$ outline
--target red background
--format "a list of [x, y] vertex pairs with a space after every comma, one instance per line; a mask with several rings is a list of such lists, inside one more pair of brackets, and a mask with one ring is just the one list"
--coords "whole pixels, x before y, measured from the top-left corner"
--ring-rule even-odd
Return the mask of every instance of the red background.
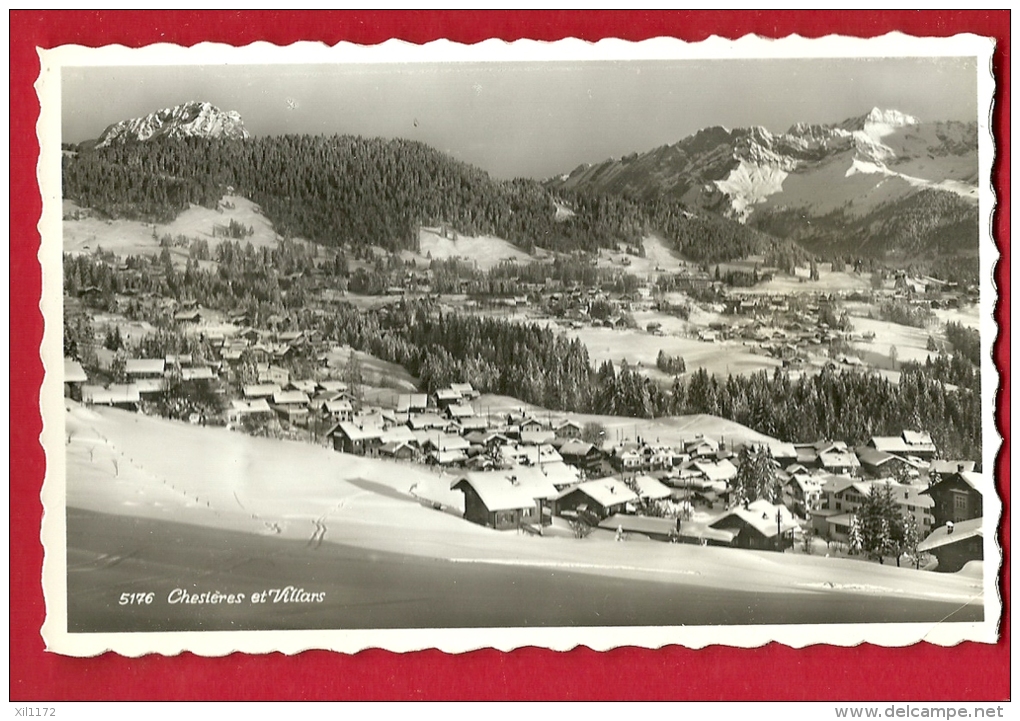
[[[263, 40], [282, 45], [301, 40], [376, 44], [394, 36], [418, 44], [442, 37], [470, 44], [487, 38], [556, 40], [565, 37], [642, 39], [663, 35], [698, 41], [713, 34], [733, 38], [752, 33], [775, 38], [796, 33], [810, 38], [835, 33], [868, 37], [892, 31], [939, 36], [968, 32], [997, 38], [994, 64], [997, 80], [994, 119], [998, 148], [994, 177], [999, 203], [994, 222], [1003, 255], [996, 274], [1001, 300], [995, 357], [1004, 374], [1009, 374], [1009, 11], [621, 12], [530, 11], [498, 12], [244, 12], [226, 11], [66, 12], [18, 11], [10, 13], [11, 272], [10, 695], [11, 700], [166, 699], [506, 699], [867, 700], [1001, 700], [1009, 698], [1009, 616], [1005, 615], [998, 645], [966, 644], [946, 649], [922, 643], [905, 649], [812, 647], [796, 650], [775, 644], [749, 650], [714, 647], [696, 651], [673, 647], [652, 651], [626, 647], [601, 654], [582, 648], [563, 654], [528, 647], [508, 654], [489, 650], [454, 656], [432, 651], [404, 655], [370, 650], [353, 656], [310, 651], [297, 656], [160, 657], [72, 659], [46, 653], [39, 632], [45, 613], [40, 583], [41, 562], [39, 490], [44, 472], [38, 397], [43, 372], [38, 354], [43, 325], [38, 306], [40, 282], [37, 223], [42, 208], [35, 177], [38, 146], [34, 130], [39, 106], [33, 87], [39, 68], [35, 46], [172, 43], [191, 45], [204, 40], [240, 44]], [[1009, 468], [1009, 377], [1003, 375], [998, 422], [1006, 440], [997, 470], [1006, 511], [1003, 523], [1007, 556], [1001, 585], [1008, 595], [1008, 487], [1002, 487]]]

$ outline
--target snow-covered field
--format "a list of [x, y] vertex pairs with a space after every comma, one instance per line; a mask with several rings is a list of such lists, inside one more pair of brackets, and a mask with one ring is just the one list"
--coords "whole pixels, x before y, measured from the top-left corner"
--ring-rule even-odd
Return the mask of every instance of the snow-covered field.
[[459, 258], [467, 262], [475, 263], [480, 270], [488, 270], [511, 258], [516, 262], [526, 263], [537, 260], [506, 240], [492, 236], [471, 236], [458, 234], [456, 240], [451, 237], [443, 238], [439, 229], [422, 227], [419, 231], [420, 250], [418, 254], [406, 252], [402, 255], [406, 258], [413, 258], [421, 264], [427, 264], [429, 258], [438, 260], [442, 259]]
[[851, 345], [861, 355], [861, 359], [879, 368], [891, 368], [890, 349], [895, 347], [897, 364], [908, 361], [924, 362], [933, 353], [927, 350], [928, 335], [940, 335], [937, 329], [921, 329], [881, 320], [857, 317], [852, 317], [851, 321], [854, 327], [854, 335], [872, 333], [876, 334], [872, 341], [855, 342]]
[[651, 376], [665, 378], [656, 369], [656, 360], [660, 349], [671, 355], [683, 357], [689, 372], [703, 368], [710, 374], [722, 375], [752, 373], [765, 369], [772, 369], [781, 365], [777, 360], [768, 356], [750, 353], [742, 344], [732, 341], [708, 342], [670, 335], [658, 336], [649, 333], [645, 330], [621, 330], [605, 328], [585, 327], [567, 331], [568, 335], [579, 338], [586, 346], [592, 362], [597, 366], [608, 359], [618, 366], [624, 359], [632, 366], [641, 363], [643, 370], [648, 371]]
[[483, 415], [497, 415], [526, 411], [540, 418], [558, 419], [566, 416], [580, 423], [597, 422], [605, 427], [608, 441], [634, 440], [639, 436], [651, 442], [674, 445], [701, 435], [718, 440], [724, 439], [731, 443], [765, 442], [775, 440], [738, 423], [715, 416], [703, 414], [644, 419], [588, 414], [554, 412], [507, 396], [485, 394], [471, 403], [477, 413]]
[[[413, 557], [428, 565], [433, 591], [464, 605], [472, 575], [462, 578], [461, 592], [442, 585], [442, 577], [457, 578], [461, 567], [477, 568], [479, 576], [503, 584], [501, 573], [558, 594], [556, 577], [573, 589], [578, 573], [597, 585], [634, 581], [654, 595], [677, 583], [692, 594], [757, 594], [758, 614], [779, 612], [766, 598], [795, 596], [828, 618], [838, 608], [889, 602], [909, 616], [916, 604], [973, 603], [981, 588], [973, 579], [838, 559], [656, 543], [617, 543], [610, 540], [537, 537], [487, 529], [421, 503], [411, 493], [414, 488], [442, 490], [446, 481], [425, 467], [349, 456], [300, 442], [258, 439], [217, 428], [204, 428], [111, 409], [89, 410], [71, 403], [66, 414], [67, 504], [73, 532], [69, 537], [69, 562], [75, 583], [89, 593], [76, 597], [75, 616], [84, 625], [102, 626], [90, 613], [105, 618], [101, 600], [109, 582], [135, 587], [149, 578], [190, 578], [189, 582], [266, 584], [306, 567], [321, 575], [303, 582], [326, 584], [358, 602], [333, 611], [359, 613], [366, 623], [384, 623], [359, 611], [407, 586], [410, 570], [391, 580], [389, 574]], [[401, 601], [433, 618], [442, 610], [426, 598]], [[383, 607], [389, 623], [415, 623], [414, 617]], [[524, 613], [520, 608], [506, 612], [505, 624]], [[174, 534], [154, 545], [148, 534]], [[590, 602], [577, 597], [579, 613]], [[626, 587], [612, 586], [614, 599]], [[173, 573], [164, 565], [172, 554]], [[329, 571], [330, 558], [340, 565]]]
[[[242, 197], [227, 195], [221, 201], [219, 210], [194, 205], [182, 212], [170, 224], [156, 224], [155, 229], [158, 238], [168, 234], [175, 239], [178, 235], [207, 241], [211, 251], [225, 238], [213, 236], [213, 225], [228, 225], [232, 219], [255, 232], [241, 242], [251, 242], [254, 247], [276, 247], [279, 237], [268, 220], [254, 203]], [[96, 217], [89, 217], [76, 220], [63, 220], [63, 251], [70, 253], [91, 253], [99, 247], [122, 256], [161, 253], [159, 239], [153, 237], [153, 224], [123, 219], [107, 220]], [[188, 256], [188, 247], [175, 247], [170, 250], [173, 257], [183, 265]], [[64, 216], [79, 209], [73, 201], [64, 200]]]

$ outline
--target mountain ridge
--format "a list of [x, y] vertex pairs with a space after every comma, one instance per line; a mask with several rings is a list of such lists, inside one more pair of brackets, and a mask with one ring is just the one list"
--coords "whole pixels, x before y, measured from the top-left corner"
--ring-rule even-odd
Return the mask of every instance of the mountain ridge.
[[[731, 129], [720, 126], [705, 127], [672, 144], [594, 164], [584, 164], [567, 173], [545, 181], [552, 190], [594, 190], [643, 199], [665, 197], [688, 208], [713, 212], [752, 226], [775, 231], [777, 226], [758, 225], [766, 219], [787, 213], [809, 224], [814, 219], [845, 213], [858, 226], [871, 215], [884, 212], [923, 191], [951, 194], [974, 206], [975, 225], [978, 181], [977, 124], [954, 121], [925, 122], [901, 111], [875, 107], [867, 113], [830, 124], [794, 123], [785, 133], [774, 133], [761, 126]], [[881, 243], [863, 243], [878, 255], [907, 248], [924, 250], [925, 240], [892, 238], [885, 249]], [[819, 245], [810, 234], [798, 233], [797, 239], [817, 250]], [[952, 207], [958, 217], [961, 204], [954, 202], [933, 204], [938, 207]], [[827, 228], [828, 245], [839, 251], [840, 242], [832, 243], [832, 228]]]
[[161, 137], [179, 138], [190, 137], [246, 139], [251, 138], [238, 111], [224, 111], [208, 102], [190, 101], [185, 103], [156, 111], [147, 115], [120, 121], [107, 127], [95, 142], [95, 147], [101, 149], [119, 143], [144, 142]]

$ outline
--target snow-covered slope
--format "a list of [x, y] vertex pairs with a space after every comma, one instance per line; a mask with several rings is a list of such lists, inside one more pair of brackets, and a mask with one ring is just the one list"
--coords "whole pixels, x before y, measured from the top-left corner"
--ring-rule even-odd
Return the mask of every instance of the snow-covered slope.
[[721, 127], [706, 128], [672, 145], [592, 165], [584, 165], [547, 183], [554, 189], [590, 188], [637, 197], [671, 196], [694, 208], [710, 210], [750, 224], [782, 212], [808, 219], [839, 213], [858, 219], [924, 191], [946, 192], [973, 204], [977, 201], [977, 123], [925, 122], [899, 111], [875, 108], [866, 114], [829, 125], [797, 123], [783, 133], [775, 134], [760, 126], [733, 130]]
[[100, 148], [117, 143], [140, 142], [159, 137], [197, 137], [246, 139], [250, 137], [239, 114], [235, 111], [224, 111], [207, 102], [191, 102], [158, 111], [142, 117], [122, 121], [109, 126], [98, 139], [95, 147]]

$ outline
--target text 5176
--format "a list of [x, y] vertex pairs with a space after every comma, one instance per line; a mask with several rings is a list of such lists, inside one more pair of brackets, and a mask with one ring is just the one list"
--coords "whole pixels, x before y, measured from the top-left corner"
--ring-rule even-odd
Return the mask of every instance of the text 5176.
[[154, 599], [154, 592], [139, 592], [137, 593], [122, 593], [119, 598], [119, 605], [123, 606], [130, 605], [150, 605]]

